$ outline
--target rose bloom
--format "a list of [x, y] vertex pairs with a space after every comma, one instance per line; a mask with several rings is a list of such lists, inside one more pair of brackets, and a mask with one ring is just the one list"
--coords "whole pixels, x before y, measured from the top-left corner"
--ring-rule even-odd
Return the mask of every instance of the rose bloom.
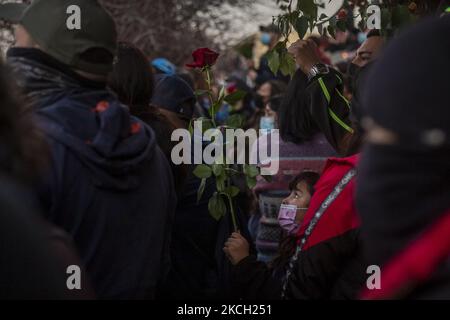
[[195, 50], [192, 54], [194, 61], [193, 63], [187, 64], [186, 65], [187, 67], [194, 68], [203, 68], [207, 66], [211, 66], [215, 64], [216, 61], [219, 56], [219, 54], [208, 48], [200, 48]]
[[236, 83], [232, 82], [234, 83], [230, 83], [227, 87], [226, 90], [227, 88], [227, 93], [230, 94], [231, 94], [237, 91], [238, 89]]

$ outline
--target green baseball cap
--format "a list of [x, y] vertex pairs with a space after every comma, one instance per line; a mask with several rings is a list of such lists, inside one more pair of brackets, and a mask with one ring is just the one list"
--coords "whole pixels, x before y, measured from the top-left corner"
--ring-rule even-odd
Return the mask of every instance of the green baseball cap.
[[[112, 70], [112, 59], [105, 59], [108, 61], [85, 61], [81, 55], [91, 49], [105, 49], [113, 58], [116, 54], [117, 42], [117, 34], [114, 20], [96, 0], [35, 0], [29, 5], [14, 3], [8, 3], [0, 5], [0, 18], [9, 22], [22, 25], [41, 48], [47, 53], [61, 62], [73, 68], [99, 75], [105, 75]], [[80, 29], [76, 24], [72, 25], [74, 17], [79, 12]]]

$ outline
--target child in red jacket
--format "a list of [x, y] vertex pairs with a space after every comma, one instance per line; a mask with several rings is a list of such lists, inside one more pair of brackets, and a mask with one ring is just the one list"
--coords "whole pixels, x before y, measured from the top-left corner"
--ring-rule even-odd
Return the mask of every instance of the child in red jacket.
[[224, 251], [231, 257], [231, 261], [235, 263], [233, 284], [241, 298], [260, 299], [278, 299], [282, 298], [305, 299], [335, 299], [356, 298], [366, 279], [366, 267], [360, 251], [359, 222], [354, 206], [355, 167], [358, 159], [358, 155], [346, 158], [330, 158], [319, 181], [314, 186], [314, 194], [296, 236], [296, 247], [290, 259], [289, 264], [284, 263], [283, 274], [281, 278], [268, 266], [249, 257], [242, 258], [242, 248], [246, 246], [241, 237], [235, 234], [231, 237], [225, 245]]

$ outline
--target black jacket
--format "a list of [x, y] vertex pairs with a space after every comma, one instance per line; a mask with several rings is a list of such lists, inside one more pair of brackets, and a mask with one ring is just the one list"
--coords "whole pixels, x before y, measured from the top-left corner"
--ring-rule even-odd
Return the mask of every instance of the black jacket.
[[360, 246], [360, 233], [359, 229], [353, 229], [340, 235], [335, 236], [315, 245], [304, 252], [300, 253], [298, 260], [294, 267], [293, 272], [289, 280], [286, 298], [289, 299], [357, 299], [366, 278], [365, 274], [366, 268]]
[[[360, 240], [359, 229], [353, 229], [339, 236], [328, 239], [301, 253], [289, 281], [287, 299], [356, 299], [365, 280], [364, 260], [359, 246]], [[233, 268], [232, 283], [234, 297], [252, 300], [276, 300], [281, 299], [282, 284], [287, 265], [275, 270], [270, 268], [265, 262], [257, 261], [255, 255], [250, 255], [242, 260]]]
[[318, 127], [336, 151], [342, 155], [346, 154], [348, 146], [348, 142], [354, 133], [350, 119], [351, 111], [351, 107], [349, 103], [343, 95], [343, 83], [341, 75], [335, 70], [330, 68], [330, 73], [315, 77], [311, 80], [306, 90], [310, 112]]
[[[202, 197], [197, 202], [197, 195], [201, 180], [192, 173], [195, 165], [189, 167], [190, 171], [177, 205], [174, 221], [171, 242], [171, 266], [169, 274], [161, 292], [160, 299], [176, 299], [180, 300], [193, 299], [199, 300], [229, 298], [230, 294], [230, 282], [231, 264], [223, 251], [224, 244], [234, 230], [229, 212], [219, 220], [214, 219], [209, 212], [208, 206], [209, 200], [215, 191], [216, 181], [214, 177], [207, 179]], [[245, 238], [250, 239], [247, 229], [247, 217], [235, 202], [235, 210], [238, 227]], [[194, 159], [194, 153], [191, 158]]]

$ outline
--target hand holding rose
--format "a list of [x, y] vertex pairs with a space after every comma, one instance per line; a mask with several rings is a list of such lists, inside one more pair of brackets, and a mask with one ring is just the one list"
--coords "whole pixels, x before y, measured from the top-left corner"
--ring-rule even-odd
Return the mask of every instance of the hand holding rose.
[[288, 52], [292, 54], [295, 59], [297, 64], [305, 74], [308, 74], [313, 66], [321, 61], [317, 52], [317, 47], [313, 40], [299, 40], [294, 43], [288, 48]]
[[234, 232], [231, 236], [225, 243], [225, 245], [223, 249], [229, 259], [233, 265], [237, 264], [243, 259], [249, 255], [249, 245], [247, 241], [240, 233]]

